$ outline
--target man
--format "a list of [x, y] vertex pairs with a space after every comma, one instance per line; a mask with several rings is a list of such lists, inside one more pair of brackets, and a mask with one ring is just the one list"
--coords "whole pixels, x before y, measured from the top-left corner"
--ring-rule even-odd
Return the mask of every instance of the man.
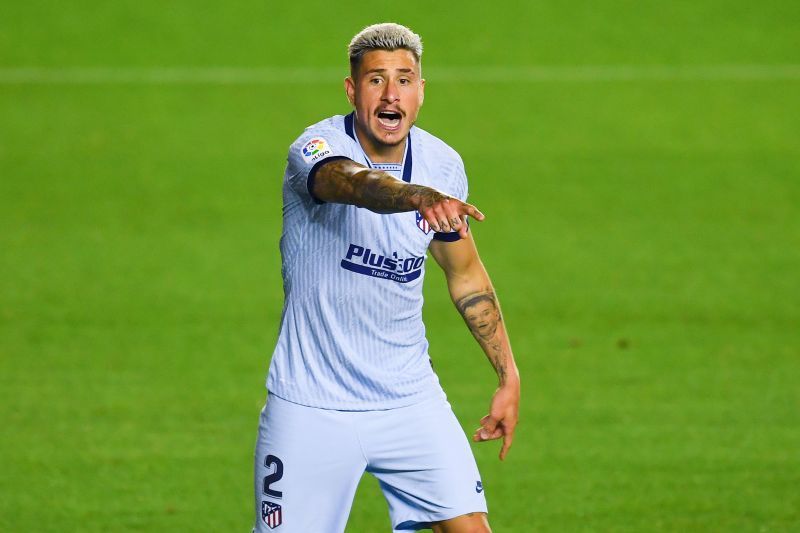
[[[357, 485], [364, 470], [376, 475], [388, 503], [394, 532], [432, 528], [435, 532], [489, 532], [483, 486], [468, 443], [432, 370], [421, 312], [426, 251], [443, 267], [452, 299], [498, 374], [499, 386], [473, 440], [482, 441], [502, 438], [501, 460], [511, 446], [518, 413], [519, 377], [492, 285], [481, 263], [467, 223], [467, 215], [479, 221], [485, 217], [466, 201], [468, 183], [459, 154], [438, 139], [413, 125], [425, 94], [420, 62], [423, 47], [418, 35], [397, 24], [378, 24], [364, 29], [349, 43], [350, 75], [345, 81], [346, 94], [355, 111], [346, 116], [335, 116], [309, 127], [290, 148], [283, 187], [284, 227], [281, 240], [285, 301], [279, 334], [267, 381], [269, 396], [261, 417], [255, 460], [256, 531], [278, 530], [287, 533], [343, 532]], [[490, 302], [496, 312], [478, 322], [467, 318], [479, 302]]]
[[464, 317], [471, 330], [484, 341], [488, 342], [495, 338], [497, 326], [500, 322], [500, 313], [494, 298], [486, 294], [480, 293], [463, 300], [461, 306]]

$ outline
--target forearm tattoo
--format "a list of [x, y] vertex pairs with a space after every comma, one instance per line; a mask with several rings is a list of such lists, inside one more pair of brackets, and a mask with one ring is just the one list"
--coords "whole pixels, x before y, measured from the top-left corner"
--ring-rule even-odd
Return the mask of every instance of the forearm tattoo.
[[417, 210], [432, 205], [449, 197], [434, 189], [426, 186], [405, 183], [384, 172], [365, 168], [352, 175], [352, 161], [334, 161], [324, 165], [325, 175], [332, 179], [318, 180], [318, 195], [330, 201], [355, 205], [379, 212], [388, 213]]
[[498, 301], [493, 291], [483, 291], [469, 294], [457, 300], [456, 305], [458, 309], [472, 333], [485, 352], [496, 371], [501, 385], [505, 384], [507, 375], [508, 362], [510, 354], [504, 328], [502, 324], [503, 320]]
[[357, 189], [359, 204], [374, 210], [397, 212], [415, 210], [423, 206], [432, 204], [445, 198], [443, 194], [428, 187], [401, 182], [390, 176], [379, 175], [381, 176], [370, 176], [364, 180], [363, 186]]

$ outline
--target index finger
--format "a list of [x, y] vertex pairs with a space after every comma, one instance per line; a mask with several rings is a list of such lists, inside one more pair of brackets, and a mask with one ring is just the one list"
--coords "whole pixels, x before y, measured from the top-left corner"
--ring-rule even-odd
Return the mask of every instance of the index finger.
[[501, 461], [504, 460], [512, 444], [513, 438], [513, 431], [503, 436], [503, 444], [500, 453], [499, 457]]
[[479, 221], [483, 221], [485, 219], [485, 215], [474, 206], [467, 203], [463, 203], [462, 208], [462, 213], [466, 214]]

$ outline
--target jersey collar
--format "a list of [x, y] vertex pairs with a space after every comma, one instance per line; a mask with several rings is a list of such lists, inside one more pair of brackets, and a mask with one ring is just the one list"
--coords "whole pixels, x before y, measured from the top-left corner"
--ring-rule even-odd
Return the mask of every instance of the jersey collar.
[[[402, 163], [402, 180], [410, 184], [411, 180], [413, 159], [412, 154], [411, 132], [410, 131], [406, 138], [406, 149], [403, 162]], [[350, 137], [358, 144], [364, 154], [370, 168], [373, 168], [373, 164], [368, 157], [361, 146], [355, 133], [354, 124], [354, 112], [350, 113], [344, 117], [345, 132]]]

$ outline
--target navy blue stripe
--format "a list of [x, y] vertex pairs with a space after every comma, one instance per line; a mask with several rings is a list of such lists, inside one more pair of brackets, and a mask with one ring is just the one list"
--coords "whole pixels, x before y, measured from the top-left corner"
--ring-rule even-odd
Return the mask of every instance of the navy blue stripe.
[[354, 129], [354, 112], [352, 112], [345, 116], [344, 119], [345, 133], [349, 136], [354, 140], [356, 140]]
[[[460, 234], [457, 232], [444, 233], [438, 232], [434, 232], [433, 238], [440, 241], [449, 242], [454, 242], [460, 240]], [[469, 231], [469, 222], [467, 219], [467, 231]]]
[[336, 160], [351, 159], [344, 156], [330, 156], [319, 161], [313, 165], [309, 172], [306, 185], [307, 185], [307, 189], [310, 196], [316, 204], [320, 205], [326, 203], [318, 198], [316, 196], [313, 192], [314, 183], [317, 171], [325, 164]]
[[447, 242], [454, 242], [460, 240], [460, 234], [457, 232], [443, 233], [439, 232], [435, 232], [433, 236], [435, 240]]
[[411, 135], [409, 130], [407, 137], [407, 148], [406, 155], [404, 163], [402, 178], [404, 182], [411, 183], [412, 165]]

